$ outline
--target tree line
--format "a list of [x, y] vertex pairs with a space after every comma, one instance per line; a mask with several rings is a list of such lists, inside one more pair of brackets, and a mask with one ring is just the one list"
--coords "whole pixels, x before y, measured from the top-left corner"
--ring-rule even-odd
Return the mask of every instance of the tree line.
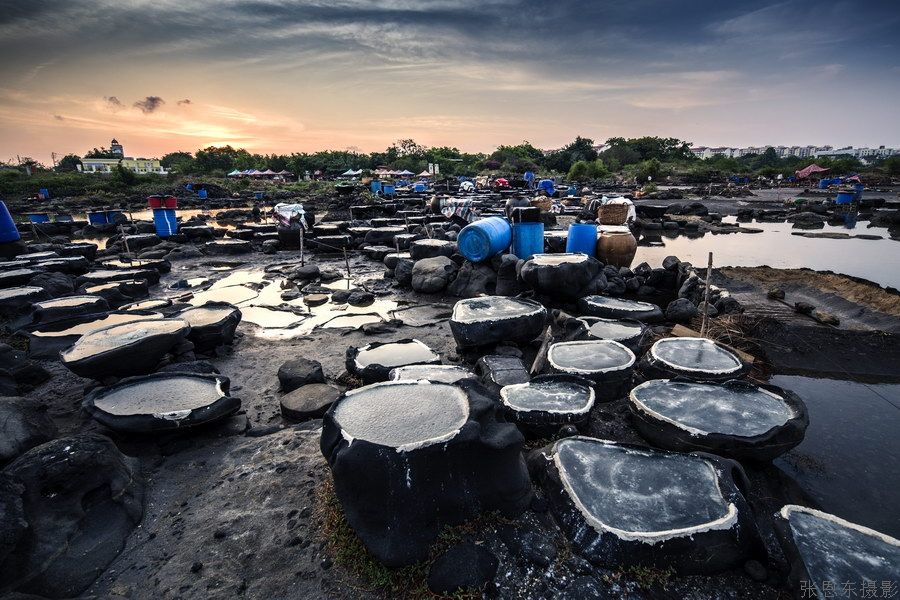
[[[722, 156], [700, 160], [691, 151], [689, 142], [675, 138], [648, 136], [634, 138], [612, 137], [599, 146], [590, 138], [578, 136], [569, 144], [551, 151], [542, 150], [527, 141], [514, 145], [501, 145], [489, 154], [463, 152], [453, 146], [426, 147], [410, 139], [399, 140], [380, 152], [364, 153], [357, 150], [326, 150], [310, 153], [268, 154], [252, 153], [242, 148], [212, 146], [193, 152], [179, 151], [168, 153], [160, 159], [163, 167], [176, 174], [221, 177], [234, 170], [265, 169], [290, 172], [298, 176], [319, 172], [332, 177], [350, 169], [373, 170], [380, 167], [419, 173], [430, 163], [439, 163], [441, 174], [449, 176], [485, 173], [519, 176], [526, 171], [549, 176], [565, 175], [574, 180], [600, 180], [617, 173], [643, 181], [673, 175], [690, 180], [709, 180], [728, 175], [773, 176], [779, 173], [788, 176], [814, 162], [837, 173], [857, 172], [868, 168], [854, 157], [822, 157], [818, 158], [780, 157], [772, 147], [761, 153], [732, 158]], [[872, 166], [892, 176], [900, 176], [900, 156], [879, 160]], [[53, 170], [64, 172], [77, 170], [82, 157], [70, 154], [60, 159]], [[92, 148], [84, 157], [116, 157], [104, 148]], [[47, 168], [32, 159], [26, 158], [32, 171]]]

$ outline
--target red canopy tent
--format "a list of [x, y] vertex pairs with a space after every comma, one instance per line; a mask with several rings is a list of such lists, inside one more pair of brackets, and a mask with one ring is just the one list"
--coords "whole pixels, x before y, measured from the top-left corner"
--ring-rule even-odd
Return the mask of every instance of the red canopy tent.
[[796, 171], [795, 173], [798, 179], [804, 179], [815, 173], [826, 172], [830, 170], [827, 168], [823, 168], [815, 164], [812, 164], [801, 170]]

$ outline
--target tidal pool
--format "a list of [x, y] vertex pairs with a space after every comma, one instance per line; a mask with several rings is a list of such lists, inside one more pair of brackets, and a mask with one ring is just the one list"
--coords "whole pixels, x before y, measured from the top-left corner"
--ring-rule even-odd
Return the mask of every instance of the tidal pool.
[[[666, 256], [674, 255], [697, 266], [707, 265], [709, 251], [714, 253], [714, 267], [735, 266], [768, 266], [776, 268], [808, 268], [821, 271], [825, 270], [866, 279], [884, 286], [900, 287], [900, 242], [891, 239], [887, 228], [868, 228], [862, 221], [853, 229], [828, 225], [812, 231], [883, 236], [882, 240], [805, 238], [791, 233], [805, 230], [794, 229], [791, 223], [752, 222], [741, 226], [763, 229], [762, 233], [750, 234], [746, 233], [691, 235], [675, 232], [652, 231], [644, 232], [638, 237], [638, 249], [633, 265], [646, 261], [653, 267], [659, 266]], [[724, 220], [734, 222], [733, 218]]]
[[798, 446], [776, 460], [774, 464], [791, 476], [820, 506], [824, 511], [895, 537], [900, 537], [900, 521], [897, 508], [900, 504], [900, 395], [900, 384], [865, 384], [839, 379], [819, 379], [801, 376], [776, 375], [770, 383], [795, 392], [805, 401], [809, 414], [810, 422], [804, 441]]

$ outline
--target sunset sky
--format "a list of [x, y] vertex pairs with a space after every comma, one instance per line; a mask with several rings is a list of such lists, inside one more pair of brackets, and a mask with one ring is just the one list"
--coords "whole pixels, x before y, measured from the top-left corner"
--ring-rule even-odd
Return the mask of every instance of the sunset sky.
[[820, 144], [900, 146], [900, 0], [745, 2], [737, 0], [555, 0], [302, 0], [295, 2], [227, 0], [88, 1], [0, 0], [0, 161], [27, 155], [49, 164], [51, 152], [80, 154], [117, 137], [129, 155], [158, 156], [170, 151], [229, 144], [262, 153], [340, 149], [381, 150], [396, 139], [410, 137], [425, 145], [452, 145], [466, 151], [490, 151], [499, 144], [528, 140], [542, 148], [556, 148], [580, 134], [600, 141], [612, 136], [665, 135], [704, 145]]

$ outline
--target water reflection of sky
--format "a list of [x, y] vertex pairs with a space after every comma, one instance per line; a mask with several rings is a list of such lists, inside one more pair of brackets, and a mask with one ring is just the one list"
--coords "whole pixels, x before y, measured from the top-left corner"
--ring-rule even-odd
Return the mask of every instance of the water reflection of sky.
[[772, 378], [772, 383], [795, 392], [805, 401], [809, 411], [810, 423], [805, 439], [799, 446], [775, 461], [775, 465], [791, 476], [825, 511], [896, 537], [900, 537], [900, 519], [897, 514], [900, 500], [900, 384], [863, 384], [850, 381], [779, 375]]
[[826, 270], [863, 278], [885, 286], [900, 288], [900, 242], [890, 240], [887, 228], [867, 228], [863, 222], [854, 229], [826, 225], [823, 229], [809, 230], [816, 232], [834, 232], [884, 236], [883, 240], [841, 239], [813, 239], [792, 235], [792, 232], [805, 231], [792, 228], [790, 223], [753, 223], [745, 226], [763, 230], [763, 233], [749, 234], [740, 233], [714, 235], [709, 233], [699, 238], [690, 238], [682, 234], [667, 237], [663, 231], [646, 232], [638, 236], [638, 249], [633, 265], [645, 261], [654, 267], [660, 265], [665, 256], [674, 255], [695, 265], [706, 265], [709, 251], [714, 253], [714, 266], [759, 266], [766, 265], [777, 268], [808, 268], [821, 271]]

